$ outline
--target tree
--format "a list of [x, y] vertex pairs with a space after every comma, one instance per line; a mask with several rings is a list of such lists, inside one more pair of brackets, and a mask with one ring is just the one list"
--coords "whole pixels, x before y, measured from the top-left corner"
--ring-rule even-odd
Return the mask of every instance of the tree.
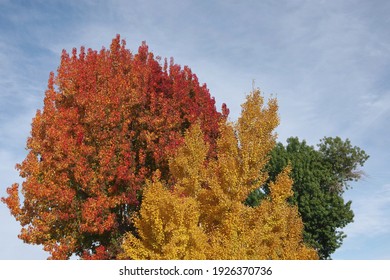
[[358, 147], [353, 147], [348, 139], [343, 141], [338, 137], [334, 138], [326, 137], [320, 142], [317, 150], [312, 146], [308, 146], [305, 141], [300, 142], [298, 138], [288, 138], [286, 147], [279, 142], [271, 153], [271, 159], [266, 167], [271, 177], [262, 188], [258, 189], [249, 196], [247, 203], [253, 206], [258, 204], [270, 194], [269, 185], [287, 165], [291, 163], [294, 195], [290, 200], [290, 204], [297, 205], [304, 224], [304, 240], [317, 250], [321, 259], [329, 259], [332, 253], [341, 246], [343, 240], [346, 236], [341, 229], [353, 221], [354, 214], [351, 208], [351, 201], [345, 202], [341, 194], [349, 187], [349, 182], [359, 180], [363, 173], [357, 169], [369, 158], [365, 152]]
[[17, 168], [24, 179], [21, 190], [23, 197], [19, 197], [19, 187], [17, 183], [8, 188], [8, 197], [2, 198], [22, 228], [19, 238], [30, 244], [42, 244], [54, 259], [67, 259], [73, 254], [86, 258], [116, 258], [122, 235], [135, 229], [130, 219], [134, 211], [138, 211], [143, 187], [155, 170], [159, 170], [162, 180], [169, 180], [168, 159], [182, 142], [184, 133], [195, 121], [199, 123], [206, 142], [210, 148], [207, 152], [211, 156], [215, 149], [219, 121], [227, 116], [229, 110], [223, 105], [223, 114], [216, 111], [214, 101], [205, 85], [200, 85], [196, 76], [188, 67], [182, 68], [173, 62], [161, 64], [159, 57], [155, 58], [144, 42], [140, 47], [137, 54], [133, 55], [126, 47], [126, 43], [118, 35], [112, 42], [110, 49], [103, 49], [99, 52], [82, 47], [78, 55], [74, 48], [71, 55], [63, 50], [57, 75], [51, 72], [42, 111], [38, 110], [32, 124], [31, 136], [27, 141], [28, 156]]
[[304, 244], [302, 235], [303, 225], [296, 206], [291, 206], [286, 199], [292, 195], [292, 181], [289, 176], [290, 168], [285, 168], [278, 176], [275, 182], [270, 184], [270, 196], [257, 207], [248, 207], [244, 202], [249, 193], [267, 180], [267, 172], [261, 172], [269, 160], [269, 154], [275, 143], [276, 135], [272, 132], [278, 123], [276, 99], [271, 99], [265, 108], [260, 91], [254, 91], [248, 97], [243, 106], [242, 113], [237, 123], [233, 125], [224, 120], [219, 124], [220, 131], [216, 146], [216, 157], [206, 157], [209, 146], [199, 125], [190, 126], [183, 143], [169, 162], [169, 168], [173, 178], [172, 184], [162, 182], [157, 172], [153, 181], [149, 181], [145, 190], [140, 211], [134, 218], [137, 231], [126, 233], [122, 247], [123, 251], [120, 257], [124, 259], [317, 259], [317, 252]]

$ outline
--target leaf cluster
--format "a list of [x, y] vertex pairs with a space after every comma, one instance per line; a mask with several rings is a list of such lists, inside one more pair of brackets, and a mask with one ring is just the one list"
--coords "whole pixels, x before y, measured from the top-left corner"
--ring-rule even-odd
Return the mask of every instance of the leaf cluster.
[[22, 226], [20, 238], [29, 244], [42, 244], [54, 259], [67, 259], [73, 254], [86, 258], [96, 254], [105, 258], [115, 258], [119, 249], [120, 240], [125, 232], [135, 230], [131, 218], [134, 211], [138, 211], [143, 187], [147, 179], [158, 169], [163, 179], [169, 180], [168, 159], [182, 142], [184, 133], [195, 120], [199, 122], [205, 140], [210, 146], [209, 154], [213, 152], [218, 134], [218, 122], [227, 116], [228, 110], [224, 107], [225, 116], [217, 111], [206, 85], [200, 85], [196, 75], [187, 67], [183, 68], [171, 61], [163, 63], [148, 50], [148, 46], [143, 42], [136, 54], [131, 53], [118, 35], [112, 42], [110, 48], [97, 51], [82, 47], [79, 52], [74, 48], [71, 54], [63, 51], [57, 74], [51, 73], [45, 97], [43, 110], [38, 110], [32, 124], [31, 135], [27, 142], [28, 156], [17, 167], [24, 181], [21, 187], [21, 197], [17, 183], [8, 189], [8, 197], [2, 199], [10, 209], [11, 213]]
[[174, 185], [165, 184], [159, 179], [149, 182], [144, 192], [144, 196], [139, 215], [134, 217], [137, 233], [127, 233], [123, 241], [121, 258], [128, 259], [316, 259], [318, 254], [304, 244], [302, 234], [303, 225], [296, 207], [288, 204], [287, 200], [292, 194], [292, 181], [289, 176], [290, 168], [285, 168], [278, 176], [275, 182], [270, 185], [270, 197], [261, 203], [259, 207], [248, 207], [244, 202], [249, 193], [267, 180], [267, 173], [258, 171], [263, 169], [269, 159], [269, 154], [275, 143], [276, 136], [273, 132], [279, 121], [277, 114], [277, 104], [274, 98], [265, 107], [259, 91], [254, 91], [248, 96], [243, 108], [241, 116], [236, 124], [220, 122], [220, 136], [217, 140], [216, 157], [207, 158], [208, 145], [198, 124], [192, 126], [186, 134], [184, 142], [170, 162], [169, 166], [174, 180]]
[[258, 204], [269, 195], [271, 182], [275, 180], [277, 176], [286, 166], [291, 165], [292, 169], [293, 188], [294, 194], [290, 201], [291, 205], [297, 205], [304, 224], [304, 240], [318, 251], [320, 258], [329, 259], [332, 253], [341, 246], [343, 240], [346, 236], [341, 229], [353, 221], [354, 214], [351, 208], [351, 201], [345, 202], [342, 194], [349, 186], [349, 182], [359, 180], [363, 173], [358, 169], [368, 158], [365, 152], [358, 147], [352, 145], [348, 139], [344, 141], [338, 137], [334, 138], [326, 137], [322, 139], [317, 149], [294, 137], [287, 139], [287, 146], [279, 142], [271, 152], [271, 158], [266, 168], [270, 176], [269, 180], [260, 188], [250, 194], [246, 204], [254, 206]]

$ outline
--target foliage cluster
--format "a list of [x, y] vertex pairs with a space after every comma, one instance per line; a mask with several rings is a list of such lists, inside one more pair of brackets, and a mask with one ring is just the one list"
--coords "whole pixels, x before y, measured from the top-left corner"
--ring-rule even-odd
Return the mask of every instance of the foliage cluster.
[[289, 176], [290, 168], [285, 168], [270, 185], [270, 197], [258, 207], [247, 207], [244, 202], [251, 191], [266, 181], [268, 175], [264, 172], [260, 172], [268, 161], [268, 156], [275, 142], [273, 130], [278, 123], [276, 99], [269, 100], [268, 107], [263, 108], [263, 100], [258, 90], [249, 95], [237, 124], [233, 125], [225, 122], [220, 124], [220, 136], [217, 141], [217, 157], [207, 159], [208, 146], [198, 125], [193, 125], [186, 134], [184, 143], [170, 162], [170, 167], [175, 183], [172, 187], [165, 185], [156, 177], [154, 181], [148, 182], [139, 214], [135, 218], [136, 234], [128, 233], [124, 240], [124, 253], [119, 257], [134, 259], [317, 259], [317, 252], [303, 244], [302, 236], [303, 224], [296, 206], [289, 205], [286, 199], [292, 195], [292, 181]]
[[337, 137], [333, 138], [327, 137], [323, 138], [316, 149], [312, 146], [307, 145], [305, 141], [301, 141], [297, 138], [292, 137], [287, 140], [287, 146], [279, 142], [271, 152], [271, 158], [266, 168], [270, 176], [269, 181], [261, 188], [251, 193], [246, 203], [253, 206], [258, 205], [263, 198], [269, 193], [269, 185], [287, 165], [291, 164], [294, 196], [289, 200], [293, 205], [297, 205], [304, 224], [304, 241], [317, 250], [321, 259], [329, 259], [336, 249], [340, 247], [346, 236], [341, 229], [353, 221], [354, 214], [351, 208], [351, 201], [345, 202], [343, 196], [344, 191], [349, 188], [349, 182], [359, 180], [364, 174], [358, 169], [368, 159], [368, 155], [358, 147], [352, 145], [348, 139], [344, 141]]
[[55, 259], [69, 258], [74, 253], [87, 259], [97, 253], [103, 258], [115, 258], [120, 248], [120, 239], [125, 232], [134, 230], [129, 218], [133, 212], [138, 210], [143, 185], [155, 170], [160, 170], [163, 179], [169, 179], [168, 158], [183, 141], [183, 133], [195, 122], [199, 122], [206, 141], [213, 153], [218, 132], [218, 122], [225, 117], [215, 109], [215, 102], [205, 85], [200, 85], [196, 76], [188, 67], [182, 68], [173, 62], [161, 64], [159, 58], [155, 58], [144, 42], [140, 47], [137, 54], [133, 55], [126, 47], [125, 43], [118, 35], [112, 42], [110, 49], [103, 49], [99, 52], [81, 47], [79, 54], [74, 48], [71, 55], [63, 51], [57, 75], [51, 73], [44, 101], [43, 111], [38, 110], [32, 124], [31, 136], [27, 142], [28, 156], [17, 168], [25, 180], [22, 185], [23, 205], [20, 201], [18, 184], [14, 184], [8, 191], [9, 196], [3, 200], [9, 207], [12, 214], [23, 228], [19, 237], [27, 243], [44, 245], [44, 249]]
[[57, 74], [51, 72], [42, 110], [38, 110], [32, 124], [31, 136], [27, 140], [28, 157], [16, 167], [24, 181], [21, 187], [16, 183], [7, 189], [8, 197], [1, 198], [22, 227], [19, 238], [29, 244], [41, 244], [53, 259], [67, 259], [74, 254], [84, 259], [306, 259], [327, 258], [342, 243], [343, 233], [337, 230], [353, 220], [349, 201], [345, 204], [341, 196], [349, 181], [360, 179], [361, 173], [355, 171], [358, 165], [362, 166], [367, 158], [363, 151], [338, 138], [325, 138], [317, 150], [294, 138], [289, 139], [287, 147], [276, 143], [275, 129], [279, 122], [277, 100], [271, 98], [266, 105], [258, 89], [250, 93], [242, 107], [241, 115], [235, 124], [228, 121], [229, 110], [223, 104], [221, 113], [216, 110], [214, 101], [205, 85], [200, 85], [196, 76], [190, 69], [154, 56], [144, 42], [135, 54], [131, 53], [118, 35], [108, 49], [103, 48], [100, 52], [81, 47], [79, 54], [75, 48], [70, 55], [63, 50]]

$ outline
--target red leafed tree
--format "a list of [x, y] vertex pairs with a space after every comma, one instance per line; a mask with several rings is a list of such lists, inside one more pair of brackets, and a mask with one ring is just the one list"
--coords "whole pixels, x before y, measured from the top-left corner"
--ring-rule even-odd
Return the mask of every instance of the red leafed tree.
[[63, 51], [57, 75], [51, 73], [42, 111], [38, 110], [32, 124], [31, 135], [27, 141], [28, 155], [17, 167], [24, 180], [21, 189], [23, 197], [19, 199], [19, 187], [16, 183], [8, 189], [8, 197], [1, 199], [6, 203], [14, 217], [20, 222], [22, 229], [19, 237], [27, 243], [43, 245], [53, 259], [66, 259], [75, 254], [83, 258], [99, 259], [116, 258], [123, 233], [134, 230], [131, 218], [134, 211], [138, 211], [142, 189], [146, 179], [151, 177], [154, 171], [158, 169], [162, 180], [169, 180], [168, 159], [182, 142], [184, 131], [193, 123], [198, 121], [213, 152], [218, 132], [218, 122], [229, 113], [224, 105], [222, 114], [216, 111], [214, 101], [205, 85], [200, 85], [196, 76], [188, 67], [182, 68], [172, 61], [163, 63], [151, 53], [145, 43], [140, 46], [137, 54], [133, 55], [125, 46], [125, 41], [118, 36], [112, 42], [110, 49], [95, 50], [81, 48], [78, 54], [74, 48], [71, 55]]

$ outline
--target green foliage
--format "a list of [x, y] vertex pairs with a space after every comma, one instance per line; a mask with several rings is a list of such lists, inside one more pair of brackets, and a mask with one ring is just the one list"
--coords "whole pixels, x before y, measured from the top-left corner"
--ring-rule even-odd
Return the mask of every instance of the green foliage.
[[332, 175], [333, 182], [329, 186], [338, 192], [342, 192], [349, 187], [348, 182], [353, 181], [358, 181], [364, 173], [360, 170], [358, 170], [358, 166], [363, 166], [365, 162], [369, 157], [365, 152], [358, 147], [353, 147], [348, 139], [343, 142], [339, 137], [333, 138], [329, 137], [325, 137], [318, 146], [324, 161], [330, 168]]
[[343, 240], [346, 236], [341, 229], [353, 221], [354, 214], [351, 208], [351, 201], [345, 202], [342, 195], [345, 190], [349, 188], [349, 182], [359, 180], [363, 174], [357, 167], [363, 166], [368, 157], [366, 153], [358, 147], [353, 147], [348, 139], [344, 141], [338, 137], [334, 138], [326, 137], [318, 144], [318, 150], [297, 138], [288, 138], [286, 147], [279, 142], [271, 153], [271, 159], [267, 167], [269, 174], [269, 180], [262, 188], [251, 193], [246, 202], [248, 205], [255, 206], [269, 193], [269, 183], [275, 180], [276, 176], [290, 163], [293, 169], [291, 175], [294, 181], [293, 186], [294, 196], [290, 199], [291, 203], [297, 205], [304, 224], [304, 241], [316, 249], [321, 259], [329, 259], [332, 253], [341, 246]]

